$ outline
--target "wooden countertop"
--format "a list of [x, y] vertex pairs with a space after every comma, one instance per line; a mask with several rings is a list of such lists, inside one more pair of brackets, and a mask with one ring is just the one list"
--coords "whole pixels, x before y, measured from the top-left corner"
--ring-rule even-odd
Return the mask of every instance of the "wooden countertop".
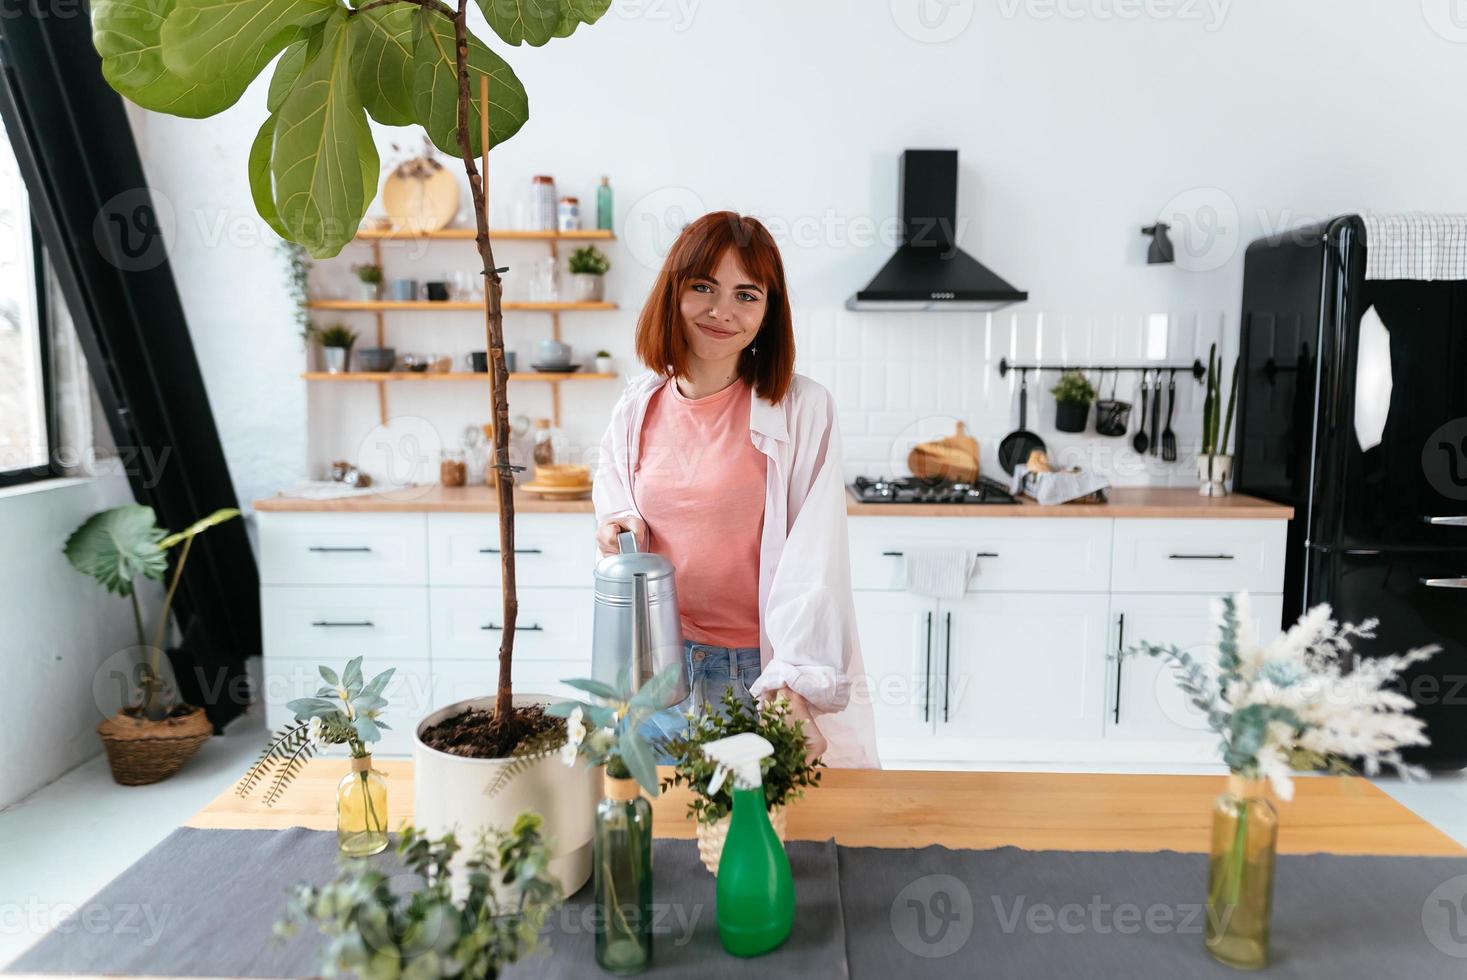
[[[1225, 785], [1221, 776], [1191, 776], [922, 771], [826, 770], [820, 786], [790, 808], [787, 827], [791, 839], [827, 839], [851, 846], [987, 848], [1009, 845], [1030, 849], [1200, 852], [1208, 850], [1212, 802]], [[1296, 797], [1291, 803], [1276, 803], [1281, 815], [1279, 850], [1286, 853], [1312, 853], [1467, 856], [1465, 849], [1364, 779], [1315, 777], [1296, 779]], [[199, 828], [281, 829], [292, 825], [327, 831], [335, 828], [335, 787], [347, 767], [343, 759], [310, 760], [278, 805], [266, 809], [258, 793], [243, 801], [230, 788], [186, 823]], [[412, 817], [412, 761], [383, 759], [375, 764], [388, 778], [391, 829]], [[664, 794], [654, 800], [654, 833], [660, 837], [686, 839], [696, 834], [687, 812], [688, 790]]]
[[[1108, 504], [1071, 504], [1044, 507], [1026, 499], [1015, 505], [909, 504], [862, 504], [848, 496], [847, 511], [852, 516], [1154, 518], [1214, 518], [1290, 520], [1293, 508], [1240, 494], [1208, 499], [1187, 488], [1112, 488]], [[430, 485], [329, 500], [312, 500], [281, 495], [254, 501], [254, 510], [266, 512], [497, 512], [497, 501], [493, 489], [482, 485], [454, 488]], [[547, 500], [518, 489], [514, 495], [517, 513], [595, 513], [591, 500]]]

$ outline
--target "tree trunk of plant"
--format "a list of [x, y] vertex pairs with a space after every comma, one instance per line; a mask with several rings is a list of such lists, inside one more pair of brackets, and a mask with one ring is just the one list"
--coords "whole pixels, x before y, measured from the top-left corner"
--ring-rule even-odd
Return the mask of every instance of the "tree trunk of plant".
[[[458, 85], [457, 130], [459, 146], [472, 196], [477, 229], [476, 243], [483, 267], [487, 313], [487, 338], [492, 379], [495, 483], [499, 514], [503, 611], [498, 682], [495, 713], [502, 723], [507, 722], [513, 712], [511, 671], [514, 635], [518, 608], [515, 580], [513, 477], [509, 457], [509, 423], [502, 325], [501, 281], [497, 272], [490, 243], [484, 186], [472, 150], [469, 126], [470, 89], [469, 85], [466, 16], [467, 0], [459, 0], [454, 21]], [[480, 111], [487, 117], [489, 107], [486, 100]], [[484, 134], [484, 152], [488, 152], [488, 135]]]

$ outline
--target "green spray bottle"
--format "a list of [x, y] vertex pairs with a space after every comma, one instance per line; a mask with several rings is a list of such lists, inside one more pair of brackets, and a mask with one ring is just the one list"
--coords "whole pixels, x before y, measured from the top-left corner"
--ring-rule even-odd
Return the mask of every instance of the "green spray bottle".
[[732, 814], [719, 865], [716, 886], [716, 918], [722, 944], [728, 952], [738, 956], [757, 956], [779, 947], [788, 937], [793, 926], [795, 893], [788, 857], [768, 820], [759, 761], [773, 754], [771, 742], [754, 732], [745, 732], [704, 744], [701, 751], [717, 765], [707, 795], [715, 795], [727, 777], [732, 776]]

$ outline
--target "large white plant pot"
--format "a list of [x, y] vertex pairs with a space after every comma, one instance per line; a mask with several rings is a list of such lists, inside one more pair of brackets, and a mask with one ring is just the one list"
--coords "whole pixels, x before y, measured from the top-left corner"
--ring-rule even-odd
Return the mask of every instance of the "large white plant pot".
[[[494, 710], [493, 695], [456, 702], [425, 716], [415, 728], [413, 742], [414, 778], [414, 824], [435, 838], [453, 829], [463, 849], [454, 861], [455, 893], [464, 882], [464, 863], [481, 827], [493, 827], [508, 830], [522, 811], [535, 811], [543, 817], [542, 830], [551, 848], [550, 872], [559, 879], [567, 898], [579, 890], [591, 876], [595, 809], [600, 786], [599, 773], [578, 761], [574, 767], [566, 767], [556, 755], [540, 760], [505, 783], [493, 797], [486, 792], [510, 760], [466, 758], [435, 750], [422, 742], [422, 731], [470, 708]], [[515, 706], [549, 703], [558, 699], [534, 694], [514, 697]]]

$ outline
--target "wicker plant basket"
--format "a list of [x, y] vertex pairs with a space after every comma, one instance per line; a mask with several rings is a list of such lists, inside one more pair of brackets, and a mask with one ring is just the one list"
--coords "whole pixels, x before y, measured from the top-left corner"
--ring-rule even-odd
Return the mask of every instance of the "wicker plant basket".
[[[699, 854], [703, 864], [710, 873], [716, 874], [729, 827], [730, 817], [726, 816], [713, 823], [697, 822], [697, 839]], [[783, 843], [786, 839], [786, 810], [784, 806], [775, 806], [768, 811], [771, 824], [779, 840]]]
[[100, 723], [97, 728], [107, 756], [114, 781], [122, 785], [145, 785], [161, 781], [173, 775], [213, 734], [213, 726], [201, 708], [181, 704], [170, 717], [154, 721], [131, 713], [125, 709]]

